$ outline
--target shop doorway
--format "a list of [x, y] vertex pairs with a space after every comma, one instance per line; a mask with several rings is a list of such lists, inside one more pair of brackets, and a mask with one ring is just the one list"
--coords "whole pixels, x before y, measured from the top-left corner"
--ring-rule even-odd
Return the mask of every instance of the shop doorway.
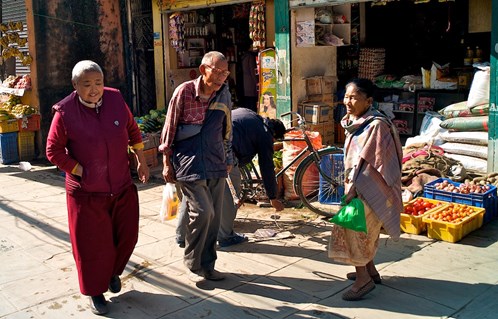
[[143, 115], [156, 108], [155, 78], [154, 67], [153, 29], [152, 10], [152, 2], [145, 0], [131, 0], [129, 4], [129, 8], [131, 36], [131, 58], [133, 73], [132, 85], [133, 87], [133, 110], [136, 115]]
[[[172, 90], [181, 83], [199, 76], [198, 68], [205, 53], [214, 50], [218, 51], [224, 54], [228, 62], [230, 74], [227, 80], [229, 85], [234, 107], [246, 107], [256, 110], [258, 92], [257, 65], [257, 50], [253, 49], [253, 42], [249, 36], [251, 2], [225, 5], [183, 11], [179, 13], [168, 14], [167, 21], [169, 28], [182, 28], [184, 32], [183, 36], [176, 39], [170, 39], [169, 46], [168, 63], [170, 67], [167, 71]], [[248, 84], [254, 88], [251, 93], [244, 87]]]

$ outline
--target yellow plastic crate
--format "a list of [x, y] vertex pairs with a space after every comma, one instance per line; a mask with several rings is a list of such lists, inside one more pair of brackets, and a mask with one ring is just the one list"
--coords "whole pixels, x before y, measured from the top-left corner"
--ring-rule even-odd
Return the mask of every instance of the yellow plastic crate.
[[[473, 209], [474, 213], [467, 218], [458, 223], [454, 223], [436, 220], [429, 218], [429, 215], [424, 215], [423, 220], [427, 225], [427, 235], [429, 238], [441, 240], [452, 243], [460, 241], [460, 240], [471, 232], [481, 227], [483, 223], [483, 217], [485, 212], [484, 208], [469, 206]], [[460, 204], [452, 204], [456, 206]]]
[[[401, 213], [400, 218], [400, 227], [403, 232], [417, 235], [422, 233], [426, 231], [426, 224], [423, 222], [422, 217], [435, 211], [447, 206], [448, 204], [447, 202], [425, 198], [422, 198], [423, 200], [437, 205], [440, 204], [440, 205], [431, 209], [427, 211], [422, 215], [416, 216], [410, 215], [412, 214]], [[404, 204], [405, 209], [409, 205], [413, 204], [417, 199], [416, 198]]]
[[0, 121], [0, 133], [4, 133], [15, 132], [19, 131], [18, 120], [16, 119], [12, 119], [10, 120]]
[[35, 132], [29, 131], [23, 131], [18, 133], [18, 146], [19, 160], [22, 161], [29, 161], [34, 159], [35, 157], [35, 142], [34, 144], [35, 138]]

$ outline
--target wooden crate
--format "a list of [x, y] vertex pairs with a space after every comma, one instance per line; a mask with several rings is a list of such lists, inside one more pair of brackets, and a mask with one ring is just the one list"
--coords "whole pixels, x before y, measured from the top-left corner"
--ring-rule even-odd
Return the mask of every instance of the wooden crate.
[[[159, 162], [158, 161], [158, 153], [156, 148], [152, 148], [150, 149], [144, 150], [144, 154], [146, 162], [149, 168], [153, 168], [158, 166]], [[134, 171], [136, 171], [137, 166], [138, 164], [135, 157], [135, 154], [131, 153], [129, 155], [129, 159], [130, 169]]]

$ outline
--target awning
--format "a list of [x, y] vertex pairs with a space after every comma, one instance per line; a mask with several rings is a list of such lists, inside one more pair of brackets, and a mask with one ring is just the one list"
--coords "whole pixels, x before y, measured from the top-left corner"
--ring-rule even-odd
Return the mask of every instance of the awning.
[[251, 0], [158, 0], [159, 7], [162, 13], [182, 11], [192, 10], [210, 7], [220, 6], [234, 4], [244, 3], [251, 2]]
[[[291, 8], [308, 7], [312, 7], [331, 6], [344, 4], [351, 3], [368, 2], [372, 2], [372, 6], [377, 5], [385, 5], [390, 2], [398, 2], [401, 0], [289, 0], [289, 7]], [[455, 2], [455, 0], [406, 0], [406, 3], [410, 1], [416, 4], [427, 3], [431, 1], [436, 2]]]
[[289, 0], [289, 8], [310, 7], [315, 7], [330, 6], [346, 4], [351, 3], [355, 3], [373, 1], [371, 0]]

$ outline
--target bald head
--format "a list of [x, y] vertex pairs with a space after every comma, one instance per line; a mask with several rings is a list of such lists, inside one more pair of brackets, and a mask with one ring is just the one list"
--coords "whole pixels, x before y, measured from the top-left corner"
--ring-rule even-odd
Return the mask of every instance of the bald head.
[[226, 57], [221, 53], [217, 51], [210, 51], [204, 55], [202, 60], [201, 63], [202, 64], [212, 65], [215, 64], [220, 61], [226, 61]]

